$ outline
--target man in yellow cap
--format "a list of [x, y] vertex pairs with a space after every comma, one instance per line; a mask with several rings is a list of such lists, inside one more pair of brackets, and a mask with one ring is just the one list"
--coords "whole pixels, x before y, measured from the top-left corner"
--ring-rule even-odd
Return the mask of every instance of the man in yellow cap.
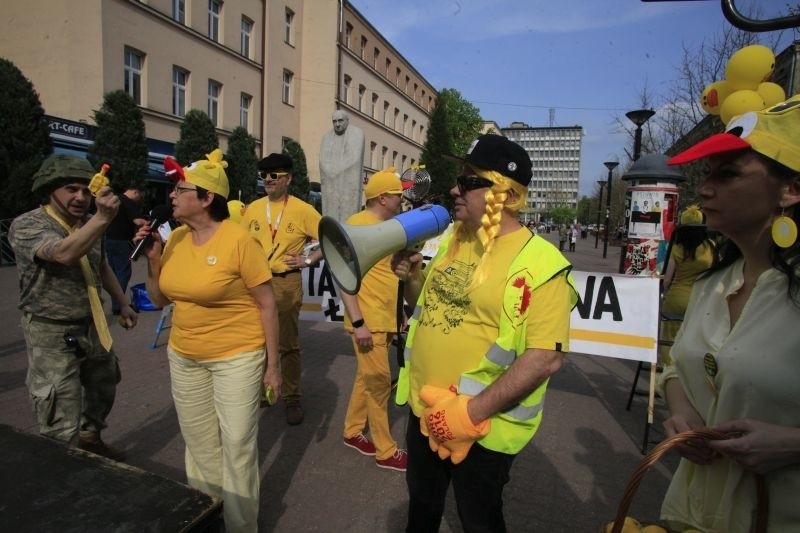
[[[391, 385], [388, 357], [392, 339], [397, 329], [397, 304], [398, 280], [391, 268], [389, 255], [374, 265], [364, 276], [358, 294], [352, 296], [340, 290], [345, 309], [345, 329], [351, 334], [357, 362], [357, 370], [344, 424], [344, 444], [366, 455], [375, 456], [377, 467], [401, 471], [406, 471], [407, 451], [398, 448], [389, 428], [387, 408]], [[345, 222], [350, 225], [372, 225], [388, 220], [401, 212], [403, 185], [393, 166], [373, 174], [365, 188], [366, 208], [350, 217]], [[365, 426], [368, 422], [372, 442], [364, 434]]]

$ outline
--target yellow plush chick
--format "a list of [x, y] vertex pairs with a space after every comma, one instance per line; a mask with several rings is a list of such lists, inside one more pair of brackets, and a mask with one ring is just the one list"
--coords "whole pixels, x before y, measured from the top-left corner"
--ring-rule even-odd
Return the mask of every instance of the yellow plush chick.
[[103, 164], [100, 171], [93, 176], [89, 183], [88, 187], [92, 195], [93, 195], [95, 198], [101, 189], [109, 184], [109, 179], [105, 176], [110, 167], [108, 164]]

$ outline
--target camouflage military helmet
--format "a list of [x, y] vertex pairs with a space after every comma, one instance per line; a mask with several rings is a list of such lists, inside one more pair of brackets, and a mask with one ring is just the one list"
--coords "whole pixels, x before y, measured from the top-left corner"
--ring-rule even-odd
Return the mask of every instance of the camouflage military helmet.
[[31, 188], [32, 192], [36, 192], [47, 184], [60, 179], [70, 179], [90, 181], [95, 173], [95, 171], [89, 162], [85, 159], [74, 155], [66, 154], [56, 154], [48, 157], [34, 176], [34, 180]]

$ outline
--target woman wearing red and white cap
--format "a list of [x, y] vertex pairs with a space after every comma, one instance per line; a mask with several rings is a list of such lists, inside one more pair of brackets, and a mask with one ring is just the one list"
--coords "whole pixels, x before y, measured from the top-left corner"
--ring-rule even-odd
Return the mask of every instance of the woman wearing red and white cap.
[[704, 531], [743, 533], [754, 531], [756, 503], [756, 473], [764, 476], [769, 498], [768, 531], [799, 531], [800, 509], [796, 502], [800, 491], [800, 395], [797, 382], [800, 371], [800, 245], [796, 240], [800, 214], [800, 99], [732, 119], [725, 133], [712, 136], [670, 160], [670, 164], [682, 164], [701, 159], [708, 163], [708, 175], [697, 190], [708, 226], [727, 237], [720, 262], [694, 284], [685, 319], [671, 352], [673, 364], [666, 367], [661, 379], [670, 415], [663, 425], [668, 436], [688, 430], [709, 427], [730, 437], [724, 440], [695, 440], [679, 448], [683, 458], [672, 480], [662, 508], [662, 516], [675, 529], [695, 528]]

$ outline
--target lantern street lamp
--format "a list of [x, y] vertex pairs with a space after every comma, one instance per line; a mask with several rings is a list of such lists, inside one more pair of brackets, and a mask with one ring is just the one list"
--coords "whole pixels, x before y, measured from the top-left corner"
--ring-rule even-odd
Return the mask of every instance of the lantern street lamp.
[[600, 191], [598, 199], [597, 219], [596, 232], [595, 248], [599, 247], [598, 246], [598, 242], [600, 231], [601, 214], [602, 210], [603, 195], [603, 191], [607, 181], [601, 180], [596, 181], [600, 187]]
[[655, 113], [655, 111], [648, 109], [640, 109], [632, 111], [626, 113], [626, 117], [632, 121], [636, 126], [634, 144], [633, 161], [635, 162], [639, 158], [641, 151], [641, 147], [642, 127]]
[[604, 243], [603, 258], [605, 259], [607, 255], [607, 251], [609, 236], [609, 223], [611, 203], [612, 177], [613, 170], [620, 164], [616, 161], [608, 161], [603, 163], [608, 168], [607, 185], [607, 201], [606, 206], [605, 229], [606, 234], [605, 235]]

